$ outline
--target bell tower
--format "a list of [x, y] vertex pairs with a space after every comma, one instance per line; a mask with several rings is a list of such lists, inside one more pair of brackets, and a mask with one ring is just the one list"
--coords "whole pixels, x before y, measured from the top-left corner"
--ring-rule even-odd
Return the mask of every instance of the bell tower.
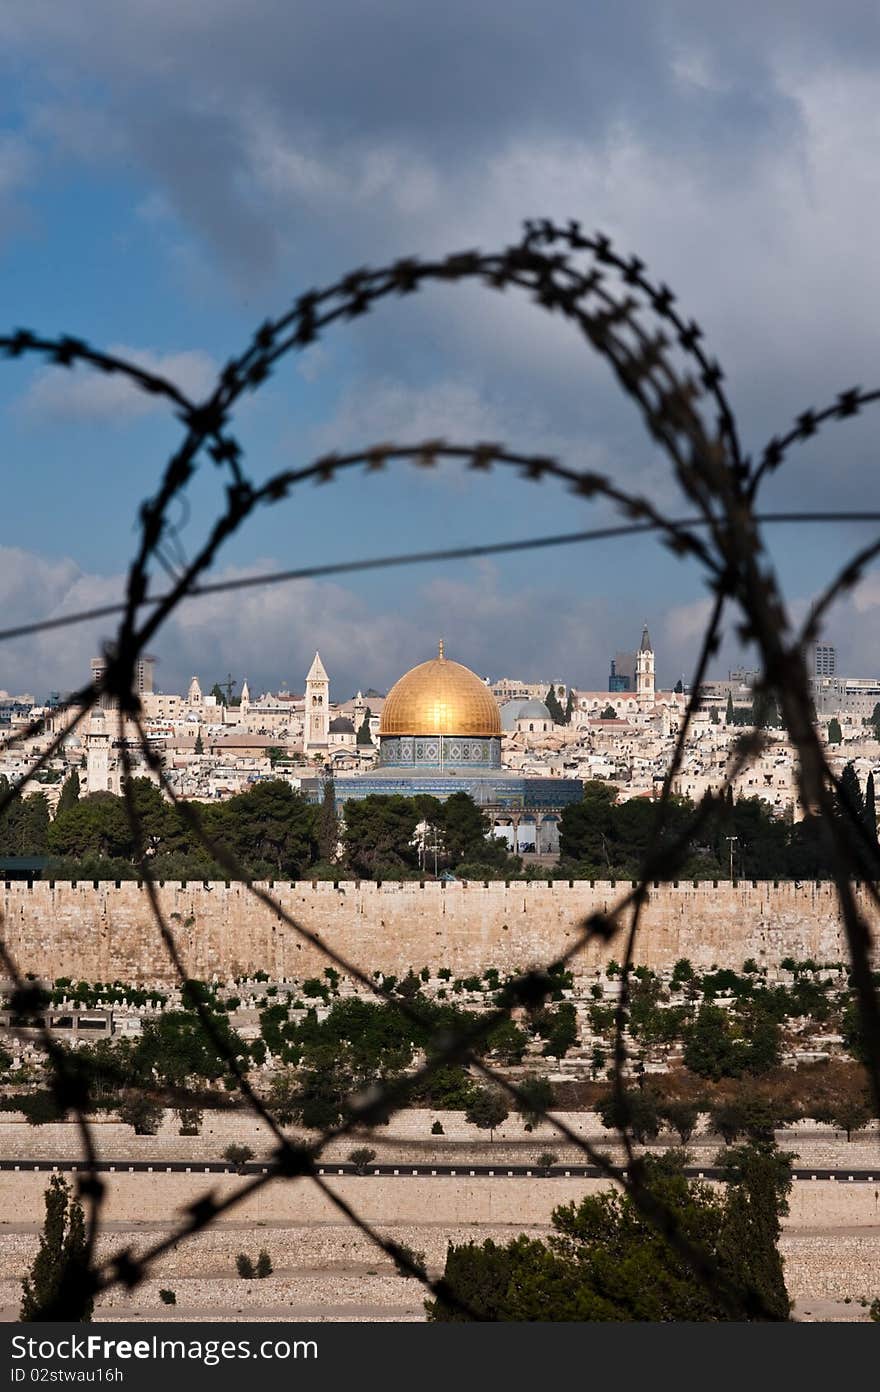
[[328, 740], [329, 706], [329, 679], [317, 651], [306, 679], [304, 722], [304, 752], [321, 751], [327, 748]]
[[640, 647], [636, 655], [636, 694], [642, 700], [653, 702], [655, 694], [655, 684], [654, 653], [647, 625], [644, 624]]

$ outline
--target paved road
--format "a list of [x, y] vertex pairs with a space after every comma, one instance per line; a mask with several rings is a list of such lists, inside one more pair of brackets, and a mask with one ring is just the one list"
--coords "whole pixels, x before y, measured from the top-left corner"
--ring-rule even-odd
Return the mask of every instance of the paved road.
[[[603, 1173], [596, 1167], [576, 1164], [555, 1165], [546, 1170], [534, 1165], [402, 1164], [373, 1163], [361, 1170], [350, 1162], [318, 1166], [317, 1174], [327, 1177], [359, 1175], [363, 1177], [417, 1177], [502, 1178], [513, 1177], [554, 1178], [566, 1177], [601, 1178]], [[262, 1174], [268, 1172], [268, 1167], [258, 1162], [251, 1162], [236, 1168], [223, 1160], [198, 1163], [182, 1161], [150, 1162], [143, 1160], [103, 1161], [95, 1166], [100, 1173], [122, 1173]], [[792, 1171], [795, 1180], [817, 1180], [880, 1184], [880, 1161], [874, 1169], [857, 1169], [797, 1168]], [[48, 1171], [77, 1172], [86, 1168], [83, 1162], [70, 1160], [24, 1160], [0, 1159], [0, 1171]], [[722, 1170], [708, 1166], [685, 1168], [686, 1175], [708, 1179], [721, 1178]]]

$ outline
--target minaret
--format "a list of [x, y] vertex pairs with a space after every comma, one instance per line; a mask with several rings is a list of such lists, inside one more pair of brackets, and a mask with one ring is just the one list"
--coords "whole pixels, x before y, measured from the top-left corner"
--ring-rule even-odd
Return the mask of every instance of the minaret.
[[636, 656], [636, 694], [640, 698], [653, 703], [655, 694], [654, 654], [647, 625], [645, 623], [643, 630], [639, 651]]
[[187, 701], [189, 706], [201, 706], [202, 702], [202, 693], [197, 676], [194, 675], [191, 680], [188, 691]]
[[95, 707], [92, 712], [87, 733], [85, 738], [87, 753], [87, 781], [89, 793], [112, 791], [109, 765], [110, 739], [103, 710], [99, 707]]
[[305, 698], [304, 741], [304, 752], [327, 749], [328, 739], [329, 680], [317, 651], [306, 680]]

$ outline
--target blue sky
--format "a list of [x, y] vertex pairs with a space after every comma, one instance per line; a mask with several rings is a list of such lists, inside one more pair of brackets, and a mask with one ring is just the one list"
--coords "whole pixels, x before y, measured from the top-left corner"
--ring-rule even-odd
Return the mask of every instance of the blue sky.
[[[880, 21], [874, 4], [739, 4], [734, 11], [684, 1], [450, 3], [434, 8], [396, 1], [156, 0], [146, 7], [129, 0], [31, 0], [0, 15], [0, 268], [5, 323], [81, 336], [156, 364], [198, 397], [264, 316], [354, 266], [514, 241], [525, 217], [548, 215], [603, 228], [673, 286], [725, 367], [747, 446], [754, 450], [802, 409], [854, 384], [873, 385], [880, 289], [877, 258]], [[697, 573], [644, 540], [299, 585], [187, 605], [155, 642], [163, 689], [232, 673], [260, 690], [285, 680], [296, 690], [318, 646], [339, 697], [368, 684], [383, 688], [445, 635], [448, 652], [484, 673], [603, 685], [610, 655], [651, 622], [661, 678], [673, 681], [693, 659], [707, 602]], [[340, 328], [280, 373], [235, 419], [255, 478], [337, 448], [386, 440], [495, 439], [602, 470], [674, 507], [669, 471], [605, 372], [565, 328], [526, 304], [472, 286], [435, 289]], [[6, 362], [0, 380], [4, 440], [0, 527], [0, 610], [4, 624], [99, 603], [120, 593], [138, 510], [178, 435], [175, 421], [104, 378]], [[452, 464], [431, 475], [404, 467], [303, 492], [253, 520], [220, 557], [218, 575], [599, 525], [608, 514], [558, 490], [501, 476], [478, 480]], [[767, 492], [768, 507], [873, 506], [875, 427], [869, 415], [803, 448]], [[3, 645], [0, 688], [43, 692], [81, 682], [108, 624]], [[867, 529], [774, 531], [771, 548], [796, 613]], [[872, 575], [830, 621], [846, 667], [867, 674], [880, 670], [880, 582]], [[206, 464], [179, 519], [182, 544], [192, 552], [217, 505], [219, 480]], [[740, 656], [730, 635], [717, 670]]]

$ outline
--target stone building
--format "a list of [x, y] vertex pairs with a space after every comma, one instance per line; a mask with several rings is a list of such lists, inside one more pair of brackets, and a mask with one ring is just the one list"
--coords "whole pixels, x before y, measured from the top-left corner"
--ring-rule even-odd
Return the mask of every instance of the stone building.
[[[376, 794], [431, 795], [442, 800], [457, 792], [466, 792], [483, 809], [495, 834], [506, 839], [514, 850], [529, 848], [548, 855], [558, 850], [558, 820], [563, 807], [582, 798], [580, 779], [532, 776], [501, 767], [502, 722], [498, 704], [488, 687], [473, 671], [447, 657], [441, 640], [437, 656], [411, 669], [391, 688], [383, 706], [379, 730], [379, 766], [365, 774], [337, 777], [335, 783], [338, 804]], [[318, 798], [320, 780], [314, 779], [308, 794]], [[542, 704], [543, 718], [550, 716]]]

